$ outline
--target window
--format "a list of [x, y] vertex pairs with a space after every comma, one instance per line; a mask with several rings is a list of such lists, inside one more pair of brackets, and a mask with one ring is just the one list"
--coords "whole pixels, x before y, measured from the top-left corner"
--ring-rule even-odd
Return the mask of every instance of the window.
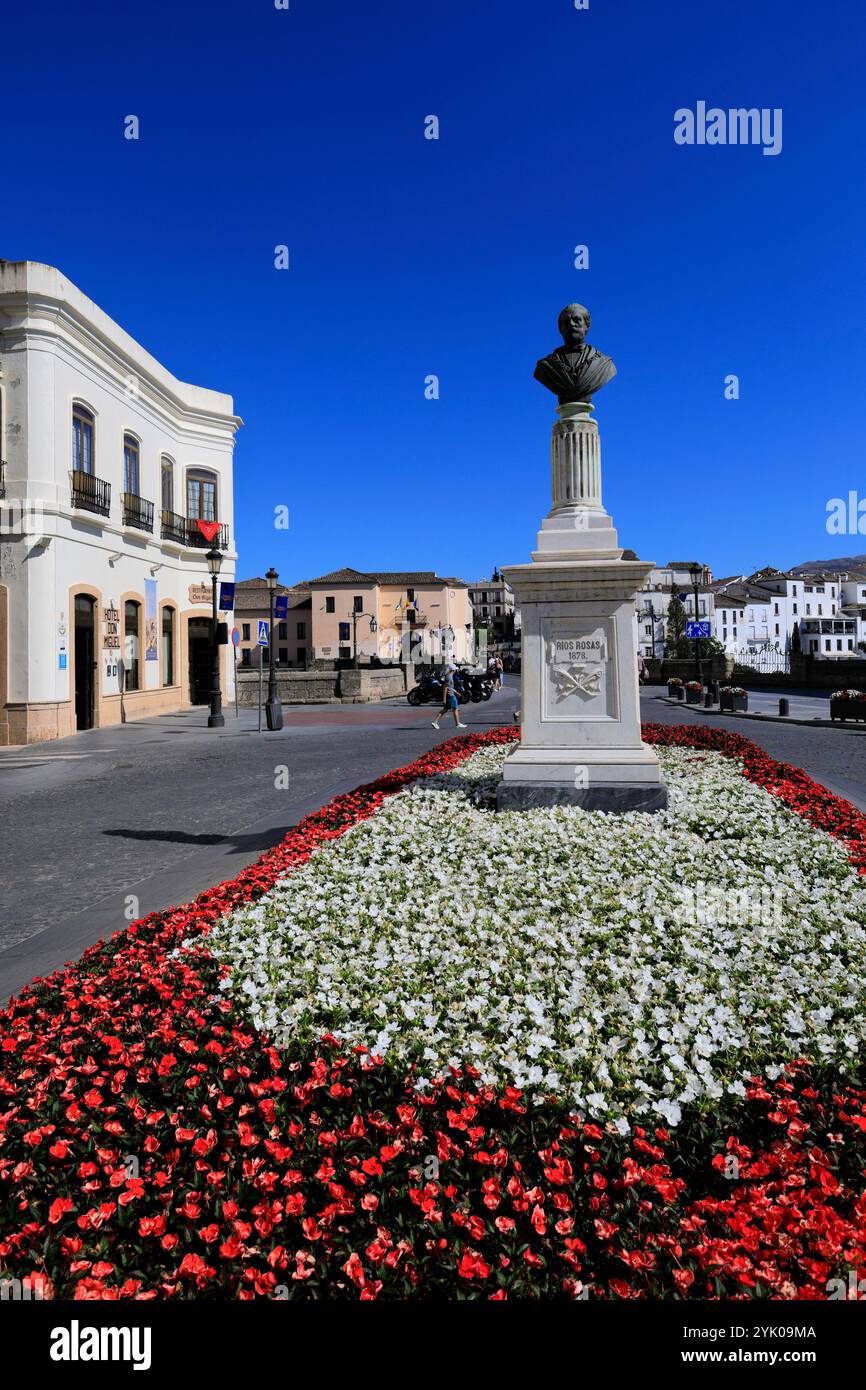
[[349, 660], [351, 656], [351, 652], [349, 646], [339, 646], [339, 659], [344, 660]]
[[727, 627], [723, 627], [723, 640], [727, 640]]
[[214, 475], [201, 470], [194, 470], [187, 473], [187, 517], [193, 520], [217, 521], [216, 503], [216, 479]]
[[135, 496], [139, 495], [140, 454], [138, 441], [131, 435], [124, 435], [123, 444], [124, 474], [124, 491], [128, 494]]
[[297, 622], [297, 639], [306, 639], [306, 622]]
[[163, 458], [161, 465], [161, 507], [163, 511], [174, 513], [174, 465], [170, 459]]
[[281, 647], [279, 650], [279, 662], [287, 664], [288, 660], [288, 649], [285, 647]]
[[335, 613], [335, 599], [332, 595], [325, 598], [325, 609], [326, 613]]
[[811, 604], [807, 603], [805, 607], [806, 616], [811, 614]]
[[174, 684], [174, 609], [165, 606], [162, 611], [162, 686], [166, 687]]
[[849, 651], [853, 650], [853, 641], [852, 639], [848, 639], [847, 648]]
[[249, 621], [242, 623], [242, 640], [249, 641], [251, 636], [250, 625]]
[[407, 599], [410, 603], [414, 602], [415, 596], [415, 592], [414, 588], [407, 588]]
[[281, 621], [278, 626], [278, 640], [284, 641], [287, 640], [288, 632], [288, 623]]
[[140, 689], [140, 603], [128, 599], [125, 604], [124, 619], [124, 670], [125, 676], [124, 687], [127, 692]]
[[778, 601], [774, 605], [774, 616], [778, 616], [780, 611]]
[[299, 647], [297, 653], [297, 657], [299, 664], [304, 665], [306, 664], [307, 656], [306, 648]]
[[825, 652], [830, 652], [832, 644], [830, 640], [826, 638], [825, 643]]
[[94, 473], [94, 442], [95, 420], [93, 414], [86, 406], [76, 403], [73, 407], [73, 469], [90, 474]]
[[842, 651], [842, 643], [841, 639], [837, 639], [837, 651]]
[[792, 603], [792, 611], [794, 615], [797, 615], [798, 611], [798, 607], [796, 603]]
[[780, 627], [778, 623], [776, 623], [775, 626], [775, 635], [777, 638], [780, 634]]
[[251, 657], [252, 653], [250, 648], [242, 648], [241, 653], [241, 663], [242, 667], [249, 667], [251, 664]]
[[363, 610], [363, 596], [354, 596], [353, 601], [353, 609], [355, 613], [361, 613]]

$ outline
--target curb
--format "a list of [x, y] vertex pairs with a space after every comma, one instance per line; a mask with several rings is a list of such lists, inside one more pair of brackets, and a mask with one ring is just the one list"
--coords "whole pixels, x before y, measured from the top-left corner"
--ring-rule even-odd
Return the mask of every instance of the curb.
[[684, 701], [665, 696], [656, 696], [659, 701], [674, 707], [680, 707], [705, 716], [718, 716], [764, 723], [779, 723], [814, 728], [830, 728], [848, 732], [866, 732], [866, 725], [861, 727], [859, 723], [825, 719], [819, 717], [801, 718], [794, 716], [782, 716], [757, 712], [731, 711], [723, 711], [717, 708], [710, 709], [697, 705], [686, 705]]

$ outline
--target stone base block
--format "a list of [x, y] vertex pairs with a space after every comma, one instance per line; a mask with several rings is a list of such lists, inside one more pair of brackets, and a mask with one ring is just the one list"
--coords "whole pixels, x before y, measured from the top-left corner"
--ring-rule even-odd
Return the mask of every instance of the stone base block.
[[653, 813], [665, 810], [668, 804], [668, 790], [665, 784], [594, 783], [583, 788], [560, 783], [527, 783], [502, 781], [497, 788], [496, 799], [497, 810], [527, 810], [564, 805], [580, 807], [585, 810], [620, 814], [633, 811]]

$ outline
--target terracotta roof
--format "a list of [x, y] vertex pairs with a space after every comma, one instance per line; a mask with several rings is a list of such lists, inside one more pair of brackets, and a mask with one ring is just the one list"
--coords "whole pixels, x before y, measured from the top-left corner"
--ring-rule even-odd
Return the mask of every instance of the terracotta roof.
[[439, 576], [433, 571], [403, 572], [362, 572], [350, 567], [346, 567], [307, 581], [297, 587], [308, 588], [315, 585], [350, 583], [355, 582], [360, 583], [386, 585], [426, 585], [437, 584], [467, 587], [461, 579]]

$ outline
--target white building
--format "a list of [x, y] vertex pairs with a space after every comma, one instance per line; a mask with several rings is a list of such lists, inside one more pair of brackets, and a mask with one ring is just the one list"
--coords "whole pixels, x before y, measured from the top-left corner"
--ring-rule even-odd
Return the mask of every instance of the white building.
[[662, 658], [665, 654], [668, 608], [672, 598], [681, 595], [687, 620], [713, 620], [713, 607], [712, 574], [708, 567], [698, 563], [700, 572], [696, 615], [692, 571], [693, 562], [669, 562], [666, 566], [654, 568], [647, 578], [644, 588], [635, 595], [635, 643], [637, 652], [646, 658]]
[[[22, 744], [207, 702], [209, 685], [211, 588], [205, 553], [209, 546], [196, 521], [220, 523], [214, 543], [224, 552], [220, 578], [231, 581], [235, 568], [232, 460], [235, 434], [240, 424], [230, 396], [180, 382], [57, 270], [37, 262], [0, 262], [0, 456], [3, 460], [0, 538], [0, 744]], [[223, 694], [232, 697], [232, 664], [221, 647]]]
[[733, 644], [725, 643], [727, 649], [746, 662], [750, 654], [776, 651], [790, 655], [795, 625], [799, 628], [800, 644], [803, 654], [828, 658], [846, 657], [857, 648], [858, 622], [856, 617], [842, 612], [842, 585], [838, 575], [775, 572], [767, 570], [750, 577], [734, 576], [717, 582], [715, 602], [717, 613], [736, 602], [741, 605], [742, 613]]

